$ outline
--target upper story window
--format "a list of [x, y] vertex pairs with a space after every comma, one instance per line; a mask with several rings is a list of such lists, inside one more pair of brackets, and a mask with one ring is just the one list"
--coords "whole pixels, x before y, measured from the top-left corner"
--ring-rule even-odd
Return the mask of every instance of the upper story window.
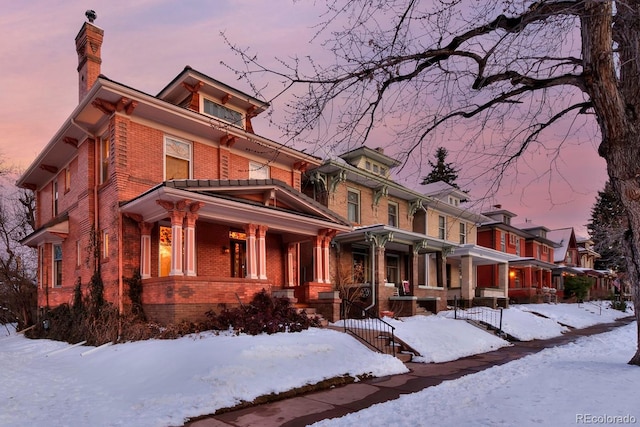
[[270, 179], [270, 169], [268, 165], [259, 163], [258, 162], [250, 161], [249, 164], [249, 179]]
[[459, 199], [455, 198], [456, 197], [449, 196], [448, 199], [449, 204], [455, 206], [459, 206]]
[[397, 204], [393, 202], [389, 202], [388, 205], [388, 225], [395, 227], [398, 227], [398, 204]]
[[222, 105], [205, 98], [203, 101], [203, 112], [208, 115], [212, 116], [227, 122], [238, 127], [243, 127], [243, 115], [239, 112], [226, 107]]
[[53, 180], [52, 187], [52, 212], [53, 216], [57, 216], [58, 214], [58, 203], [59, 195], [58, 190], [57, 177]]
[[71, 171], [69, 167], [67, 167], [66, 169], [65, 167], [64, 180], [64, 189], [65, 193], [69, 191], [70, 190], [71, 182]]
[[109, 165], [110, 145], [110, 141], [108, 137], [104, 137], [100, 139], [100, 168], [99, 183], [101, 184], [107, 181], [109, 174]]
[[466, 242], [467, 230], [466, 223], [462, 222], [459, 224], [460, 228], [460, 239], [459, 243], [461, 244], [465, 244]]
[[506, 240], [505, 233], [503, 232], [498, 232], [500, 235], [500, 249], [502, 252], [506, 252]]
[[438, 238], [444, 240], [446, 240], [446, 218], [443, 216], [438, 216]]
[[360, 196], [359, 192], [352, 190], [348, 190], [347, 195], [348, 220], [353, 223], [360, 223]]
[[520, 256], [520, 238], [517, 236], [516, 235], [515, 242], [516, 255]]
[[191, 159], [192, 153], [191, 144], [171, 137], [165, 136], [165, 180], [180, 179], [191, 179]]

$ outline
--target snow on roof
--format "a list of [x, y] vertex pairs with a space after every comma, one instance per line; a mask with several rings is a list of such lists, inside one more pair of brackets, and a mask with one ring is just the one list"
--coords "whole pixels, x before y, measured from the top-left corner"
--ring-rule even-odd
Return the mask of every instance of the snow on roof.
[[560, 246], [554, 249], [554, 262], [561, 262], [565, 260], [571, 238], [573, 232], [573, 228], [569, 227], [568, 228], [558, 229], [547, 232], [547, 239], [557, 243]]

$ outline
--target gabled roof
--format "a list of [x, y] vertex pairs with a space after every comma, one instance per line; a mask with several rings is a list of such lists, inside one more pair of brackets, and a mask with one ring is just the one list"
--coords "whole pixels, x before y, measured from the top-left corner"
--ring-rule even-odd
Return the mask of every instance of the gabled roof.
[[191, 202], [203, 202], [198, 214], [200, 219], [211, 219], [239, 226], [258, 221], [271, 229], [293, 234], [314, 235], [321, 229], [334, 229], [342, 232], [351, 230], [350, 224], [343, 218], [317, 202], [279, 180], [266, 179], [264, 180], [177, 180], [164, 182], [154, 187], [135, 198], [121, 205], [121, 212], [140, 215], [145, 222], [154, 222], [167, 218], [168, 214], [166, 209], [158, 204], [158, 200], [173, 201], [189, 200]]
[[269, 103], [242, 92], [187, 66], [171, 82], [160, 91], [156, 97], [177, 105], [181, 104], [191, 93], [184, 84], [193, 87], [203, 82], [203, 84], [198, 92], [219, 99], [228, 98], [227, 103], [235, 106], [245, 111], [252, 110], [254, 115], [261, 113], [269, 107]]
[[575, 240], [575, 236], [573, 227], [552, 230], [547, 233], [547, 238], [552, 241], [559, 245], [554, 251], [554, 261], [557, 263], [564, 262], [566, 258], [567, 253], [573, 241], [573, 246], [576, 246]]

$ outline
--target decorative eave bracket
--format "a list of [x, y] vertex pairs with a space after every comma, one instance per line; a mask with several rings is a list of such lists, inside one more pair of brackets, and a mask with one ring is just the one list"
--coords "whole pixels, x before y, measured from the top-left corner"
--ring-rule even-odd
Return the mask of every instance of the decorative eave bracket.
[[387, 187], [386, 185], [373, 190], [373, 206], [376, 207], [378, 206], [381, 198], [384, 197], [388, 197], [388, 185]]
[[374, 247], [380, 248], [384, 248], [387, 243], [393, 241], [394, 237], [393, 232], [378, 233], [367, 232], [365, 235], [365, 240], [368, 242], [373, 243]]

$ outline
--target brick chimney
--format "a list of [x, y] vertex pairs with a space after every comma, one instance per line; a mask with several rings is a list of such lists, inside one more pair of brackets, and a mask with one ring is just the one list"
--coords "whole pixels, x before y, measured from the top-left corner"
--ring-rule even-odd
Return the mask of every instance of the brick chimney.
[[79, 102], [81, 102], [96, 81], [101, 72], [101, 48], [103, 40], [104, 31], [93, 24], [93, 19], [95, 19], [95, 12], [92, 18], [87, 11], [87, 16], [91, 22], [85, 22], [82, 27], [75, 40], [76, 44], [76, 50], [78, 54], [78, 66], [77, 70], [79, 75]]

